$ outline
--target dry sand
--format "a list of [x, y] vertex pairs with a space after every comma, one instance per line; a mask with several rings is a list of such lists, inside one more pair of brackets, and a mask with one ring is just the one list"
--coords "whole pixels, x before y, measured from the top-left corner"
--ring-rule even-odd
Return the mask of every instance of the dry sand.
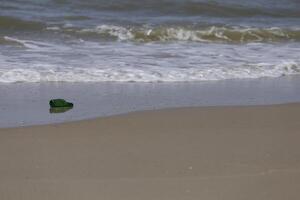
[[0, 200], [7, 200], [151, 200], [201, 200], [300, 200], [300, 104], [288, 104], [271, 106], [185, 108], [140, 112], [105, 118], [62, 124], [6, 129], [0, 129]]

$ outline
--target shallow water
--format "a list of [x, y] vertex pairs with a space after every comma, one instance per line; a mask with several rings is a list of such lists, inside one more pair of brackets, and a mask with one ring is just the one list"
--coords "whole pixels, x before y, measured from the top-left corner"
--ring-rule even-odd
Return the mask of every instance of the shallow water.
[[31, 82], [169, 82], [182, 81], [186, 82], [210, 80], [239, 79], [267, 77], [279, 77], [285, 75], [300, 74], [300, 2], [296, 0], [256, 0], [252, 1], [240, 0], [217, 0], [213, 1], [203, 0], [149, 0], [145, 1], [131, 0], [116, 0], [112, 1], [94, 0], [41, 0], [1, 0], [0, 5], [0, 83]]
[[[229, 105], [264, 105], [288, 103], [300, 101], [300, 78], [297, 76], [274, 78], [251, 79], [243, 80], [208, 81], [179, 83], [73, 83], [30, 83], [0, 84], [0, 92], [1, 96], [0, 107], [0, 127], [11, 127], [55, 123], [93, 118], [103, 116], [107, 116], [136, 111], [159, 109], [174, 107], [208, 106]], [[49, 100], [54, 98], [63, 98], [74, 103], [74, 108], [63, 113], [50, 113], [49, 106]]]

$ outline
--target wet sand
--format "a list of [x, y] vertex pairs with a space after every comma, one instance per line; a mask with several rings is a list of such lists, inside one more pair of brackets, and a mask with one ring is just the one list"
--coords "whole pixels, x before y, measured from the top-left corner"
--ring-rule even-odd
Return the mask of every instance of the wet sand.
[[[32, 83], [0, 84], [0, 92], [1, 96], [0, 105], [0, 128], [49, 124], [91, 119], [99, 117], [109, 116], [145, 110], [153, 110], [170, 108], [191, 107], [223, 106], [252, 105], [266, 105], [296, 102], [300, 102], [300, 76], [286, 76], [274, 79], [270, 78], [254, 79], [196, 82], [176, 83], [172, 82], [168, 83], [83, 83]], [[49, 99], [62, 98], [74, 103], [75, 108], [67, 112], [54, 115], [49, 114]]]
[[51, 200], [90, 200], [94, 199], [123, 200], [169, 200], [198, 199], [213, 200], [217, 199], [228, 200], [267, 200], [300, 199], [300, 103], [291, 104], [268, 106], [224, 107], [205, 107], [170, 109], [140, 112], [90, 120], [60, 124], [4, 129], [0, 129], [0, 199], [7, 200]]

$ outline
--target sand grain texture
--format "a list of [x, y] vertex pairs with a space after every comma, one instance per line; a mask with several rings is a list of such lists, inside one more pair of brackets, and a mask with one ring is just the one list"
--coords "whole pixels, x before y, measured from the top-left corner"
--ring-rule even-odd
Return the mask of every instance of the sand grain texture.
[[116, 200], [120, 199], [125, 200], [192, 200], [196, 199], [215, 200], [287, 200], [300, 199], [300, 104], [289, 104], [285, 105], [237, 107], [216, 107], [171, 109], [156, 111], [146, 111], [111, 117], [70, 123], [20, 128], [0, 129], [0, 200], [6, 200], [72, 200], [90, 200], [99, 199]]

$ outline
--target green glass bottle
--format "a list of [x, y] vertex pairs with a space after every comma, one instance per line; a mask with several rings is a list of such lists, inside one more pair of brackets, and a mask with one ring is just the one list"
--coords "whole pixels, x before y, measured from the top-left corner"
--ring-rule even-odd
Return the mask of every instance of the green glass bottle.
[[49, 101], [50, 108], [49, 111], [51, 113], [63, 113], [73, 108], [73, 103], [69, 102], [65, 101], [67, 100], [61, 99], [53, 99]]
[[51, 108], [60, 108], [62, 107], [67, 108], [71, 108], [73, 107], [73, 103], [69, 102], [65, 101], [67, 100], [61, 99], [54, 99], [50, 100], [49, 104]]

